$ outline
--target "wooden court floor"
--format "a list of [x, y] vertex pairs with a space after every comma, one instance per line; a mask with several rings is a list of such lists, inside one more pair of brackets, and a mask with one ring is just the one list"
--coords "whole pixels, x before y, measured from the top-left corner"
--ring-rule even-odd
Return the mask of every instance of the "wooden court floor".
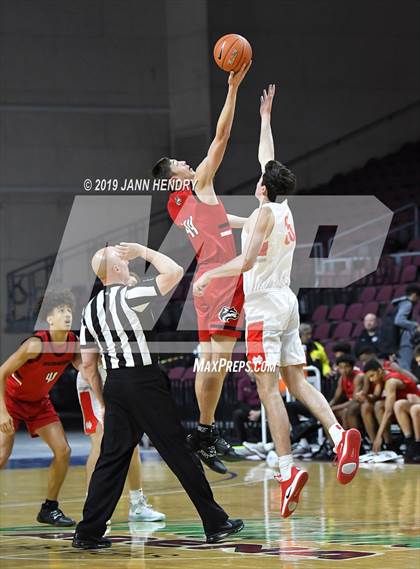
[[[262, 463], [235, 463], [229, 475], [220, 476], [208, 471], [215, 495], [232, 517], [243, 517], [247, 528], [236, 537], [216, 546], [209, 546], [204, 543], [201, 526], [191, 505], [176, 479], [162, 462], [152, 461], [144, 463], [145, 487], [153, 505], [167, 514], [166, 524], [140, 523], [127, 523], [128, 495], [123, 496], [114, 515], [110, 536], [114, 541], [112, 548], [101, 552], [81, 552], [72, 548], [70, 541], [72, 532], [59, 530], [38, 524], [35, 518], [45, 491], [46, 468], [6, 470], [0, 473], [1, 506], [0, 517], [0, 569], [27, 568], [59, 569], [72, 567], [102, 568], [201, 569], [275, 567], [304, 569], [321, 567], [382, 568], [420, 568], [419, 530], [420, 490], [418, 466], [405, 465], [377, 465], [360, 469], [358, 476], [351, 485], [344, 487], [336, 483], [334, 466], [323, 463], [306, 463], [310, 477], [297, 512], [286, 521], [279, 517], [279, 490], [272, 478], [272, 471]], [[74, 466], [70, 470], [63, 489], [60, 505], [67, 514], [79, 520], [84, 499], [84, 467]]]

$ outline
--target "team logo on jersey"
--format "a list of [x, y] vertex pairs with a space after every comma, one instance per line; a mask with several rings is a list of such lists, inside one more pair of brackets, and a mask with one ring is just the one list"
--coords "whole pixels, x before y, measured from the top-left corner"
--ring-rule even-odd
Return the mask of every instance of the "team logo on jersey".
[[257, 355], [259, 356], [255, 356], [252, 358], [252, 362], [253, 366], [257, 366], [262, 364], [264, 361], [262, 355]]
[[57, 377], [58, 373], [57, 371], [53, 372], [50, 372], [46, 374], [45, 379], [47, 383], [53, 382], [56, 377]]
[[178, 206], [182, 204], [182, 200], [181, 198], [177, 196], [176, 198], [175, 196], [175, 201], [174, 199], [176, 205], [178, 205]]
[[294, 229], [292, 225], [289, 221], [288, 219], [288, 215], [286, 215], [284, 221], [287, 232], [287, 233], [284, 240], [285, 245], [288, 245], [293, 242], [296, 241], [296, 235], [294, 231]]
[[187, 234], [191, 236], [192, 237], [196, 237], [194, 236], [198, 235], [198, 231], [193, 222], [192, 217], [193, 216], [189, 216], [186, 220], [182, 221]]
[[236, 320], [239, 318], [239, 314], [237, 310], [233, 307], [223, 306], [221, 310], [219, 312], [218, 316], [220, 320], [226, 323], [230, 321], [231, 320]]

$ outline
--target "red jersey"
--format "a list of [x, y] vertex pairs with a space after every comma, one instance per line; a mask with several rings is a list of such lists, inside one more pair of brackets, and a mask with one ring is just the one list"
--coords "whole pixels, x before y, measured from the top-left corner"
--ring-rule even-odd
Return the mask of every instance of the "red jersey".
[[63, 349], [58, 352], [52, 351], [57, 349], [52, 342], [49, 331], [37, 331], [31, 337], [39, 338], [42, 342], [42, 350], [38, 356], [29, 360], [15, 372], [7, 378], [6, 391], [7, 395], [19, 401], [38, 401], [48, 396], [49, 392], [61, 376], [66, 368], [72, 361], [76, 352], [78, 339], [76, 335], [71, 330], [68, 334], [66, 343]]
[[397, 372], [391, 371], [386, 373], [384, 377], [385, 382], [390, 379], [395, 378], [399, 380], [404, 383], [404, 387], [401, 389], [397, 389], [397, 400], [402, 399], [406, 399], [408, 394], [414, 394], [420, 396], [420, 390], [416, 383], [411, 378]]
[[340, 381], [341, 379], [341, 385], [344, 392], [348, 400], [352, 400], [354, 391], [354, 380], [356, 376], [360, 373], [360, 369], [353, 369], [350, 375], [351, 376], [341, 376]]
[[170, 193], [167, 205], [168, 212], [171, 218], [177, 226], [184, 229], [196, 253], [198, 265], [208, 265], [218, 265], [226, 263], [236, 256], [236, 249], [232, 230], [228, 221], [225, 209], [221, 201], [216, 205], [209, 205], [201, 202], [194, 194], [190, 188]]

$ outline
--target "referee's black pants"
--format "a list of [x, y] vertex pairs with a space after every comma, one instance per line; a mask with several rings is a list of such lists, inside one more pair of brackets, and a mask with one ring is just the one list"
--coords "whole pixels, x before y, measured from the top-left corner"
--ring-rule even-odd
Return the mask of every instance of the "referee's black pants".
[[105, 407], [104, 431], [101, 448], [101, 452], [91, 479], [83, 512], [83, 519], [78, 525], [75, 531], [83, 537], [100, 537], [105, 533], [107, 520], [111, 518], [122, 493], [133, 451], [145, 432], [161, 456], [178, 478], [199, 513], [206, 533], [213, 533], [229, 518], [224, 510], [216, 503], [199, 459], [188, 449], [184, 431], [178, 417], [175, 403], [170, 393], [166, 378], [155, 365], [148, 368], [129, 368], [108, 370], [104, 391]]

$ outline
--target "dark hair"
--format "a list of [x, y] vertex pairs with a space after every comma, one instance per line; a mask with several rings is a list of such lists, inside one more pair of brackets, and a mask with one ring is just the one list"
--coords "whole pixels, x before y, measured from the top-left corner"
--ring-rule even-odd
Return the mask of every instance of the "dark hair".
[[344, 354], [336, 359], [336, 363], [337, 365], [341, 363], [347, 363], [351, 366], [353, 367], [355, 364], [355, 360], [353, 356], [349, 354]]
[[66, 289], [61, 291], [53, 290], [47, 293], [44, 298], [40, 300], [40, 308], [43, 307], [40, 316], [44, 322], [48, 316], [57, 307], [65, 305], [70, 307], [73, 312], [75, 305], [75, 298], [73, 294], [70, 289]]
[[332, 350], [334, 353], [337, 352], [342, 352], [346, 354], [350, 354], [351, 352], [351, 346], [349, 343], [345, 342], [338, 342], [333, 345]]
[[411, 284], [407, 286], [406, 291], [406, 295], [417, 294], [417, 296], [420, 296], [420, 288], [418, 285], [414, 284]]
[[361, 355], [369, 353], [372, 354], [378, 355], [378, 350], [375, 346], [371, 344], [366, 344], [368, 345], [362, 346], [357, 350], [356, 355], [358, 357], [362, 356]]
[[383, 368], [381, 364], [378, 360], [374, 359], [371, 359], [365, 364], [363, 370], [364, 372], [373, 371], [377, 371]]
[[296, 187], [296, 179], [294, 174], [285, 166], [278, 161], [274, 160], [270, 160], [265, 166], [265, 170], [262, 179], [262, 185], [267, 188], [267, 195], [270, 201], [275, 202], [278, 195], [286, 195], [292, 193]]
[[170, 159], [167, 157], [163, 157], [157, 161], [152, 170], [152, 174], [153, 178], [158, 179], [167, 179], [171, 178], [172, 174]]

